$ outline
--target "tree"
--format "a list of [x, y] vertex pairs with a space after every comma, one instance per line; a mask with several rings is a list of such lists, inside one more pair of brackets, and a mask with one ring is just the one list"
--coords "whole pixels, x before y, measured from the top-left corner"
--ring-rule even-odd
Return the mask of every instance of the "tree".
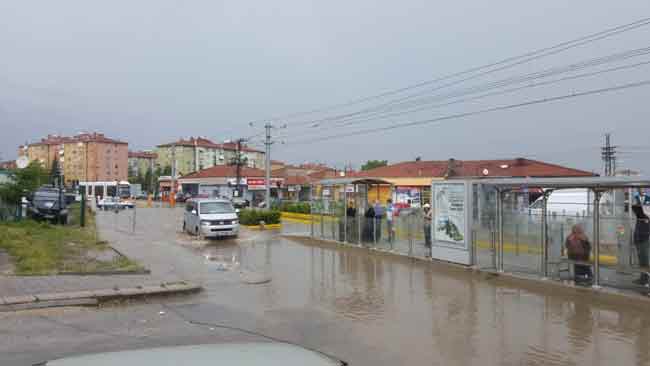
[[58, 181], [59, 177], [61, 173], [59, 170], [59, 164], [58, 159], [54, 158], [52, 162], [50, 173], [50, 184], [55, 185]]
[[26, 196], [32, 193], [43, 184], [48, 181], [48, 173], [39, 162], [33, 161], [26, 168], [13, 171], [9, 178], [9, 182], [7, 183], [0, 184], [0, 200], [7, 203], [16, 205], [20, 204], [23, 196]]
[[[151, 169], [147, 169], [146, 173], [144, 177], [144, 180], [142, 184], [143, 190], [150, 193], [153, 193], [153, 190], [151, 184], [153, 177], [153, 173]], [[156, 177], [155, 182], [157, 182], [157, 178]]]
[[361, 166], [361, 170], [364, 171], [370, 170], [376, 168], [385, 166], [389, 165], [387, 160], [368, 160], [366, 163]]

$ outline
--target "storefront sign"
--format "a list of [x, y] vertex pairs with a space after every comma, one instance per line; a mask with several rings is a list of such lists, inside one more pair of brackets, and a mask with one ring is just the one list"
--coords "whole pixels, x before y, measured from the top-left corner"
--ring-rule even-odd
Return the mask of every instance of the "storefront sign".
[[[228, 178], [227, 180], [227, 184], [234, 186], [236, 185], [236, 178]], [[246, 185], [247, 183], [247, 179], [245, 178], [240, 178], [240, 185]]]
[[435, 184], [434, 187], [434, 234], [435, 240], [455, 244], [453, 245], [465, 246], [465, 183], [457, 184], [451, 183], [449, 184]]
[[[267, 181], [263, 178], [248, 178], [247, 181], [247, 186], [248, 190], [264, 190], [266, 187], [265, 182]], [[283, 179], [281, 178], [271, 178], [271, 188], [277, 188], [277, 187], [282, 185]]]

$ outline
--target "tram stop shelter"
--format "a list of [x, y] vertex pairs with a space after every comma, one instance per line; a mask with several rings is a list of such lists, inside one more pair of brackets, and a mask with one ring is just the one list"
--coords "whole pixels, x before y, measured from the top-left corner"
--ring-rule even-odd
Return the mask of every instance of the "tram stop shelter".
[[[632, 204], [642, 204], [648, 200], [642, 199], [646, 188], [650, 187], [650, 177], [574, 177], [570, 178], [525, 178], [479, 179], [469, 182], [471, 189], [466, 202], [470, 208], [471, 263], [481, 269], [536, 275], [545, 279], [570, 280], [574, 264], [589, 265], [593, 271], [592, 287], [604, 286], [647, 291], [648, 287], [634, 284], [640, 273], [648, 273], [648, 267], [639, 267], [638, 252], [633, 240], [633, 234], [636, 218], [632, 211]], [[590, 261], [577, 263], [567, 258], [564, 243], [574, 225], [582, 225], [592, 247]], [[556, 212], [548, 210], [550, 203], [573, 207], [582, 203], [585, 209]], [[555, 198], [568, 194], [575, 201], [580, 197], [586, 197], [585, 202], [566, 202]], [[528, 198], [531, 192], [542, 193], [532, 204]], [[454, 260], [448, 255], [438, 259]], [[643, 206], [646, 213], [650, 212], [650, 206]], [[436, 191], [432, 190], [435, 202]]]
[[[320, 180], [316, 189], [312, 189], [311, 206], [311, 211], [314, 218], [311, 223], [311, 232], [313, 236], [349, 243], [376, 242], [381, 239], [381, 219], [366, 221], [363, 215], [378, 197], [369, 197], [370, 189], [388, 186], [392, 191], [392, 184], [384, 179], [361, 177], [340, 177]], [[373, 191], [379, 192], [380, 188]]]

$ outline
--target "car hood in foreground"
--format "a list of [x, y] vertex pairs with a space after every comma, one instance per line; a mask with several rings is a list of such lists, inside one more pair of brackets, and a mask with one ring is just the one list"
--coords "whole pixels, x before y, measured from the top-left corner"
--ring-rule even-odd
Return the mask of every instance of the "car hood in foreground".
[[46, 362], [47, 366], [154, 366], [180, 365], [189, 366], [240, 365], [245, 366], [299, 366], [323, 366], [342, 365], [342, 363], [315, 352], [296, 346], [284, 343], [225, 343], [227, 344], [182, 346], [124, 351], [77, 356]]

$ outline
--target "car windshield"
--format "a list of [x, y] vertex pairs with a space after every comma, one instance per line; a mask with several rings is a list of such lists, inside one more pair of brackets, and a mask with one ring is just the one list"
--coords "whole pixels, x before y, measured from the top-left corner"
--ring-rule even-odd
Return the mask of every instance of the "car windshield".
[[57, 192], [49, 191], [39, 191], [34, 194], [34, 199], [38, 201], [47, 200], [58, 199], [58, 195], [59, 196]]
[[200, 214], [211, 214], [230, 213], [234, 211], [234, 210], [231, 204], [227, 202], [205, 202], [200, 204]]

